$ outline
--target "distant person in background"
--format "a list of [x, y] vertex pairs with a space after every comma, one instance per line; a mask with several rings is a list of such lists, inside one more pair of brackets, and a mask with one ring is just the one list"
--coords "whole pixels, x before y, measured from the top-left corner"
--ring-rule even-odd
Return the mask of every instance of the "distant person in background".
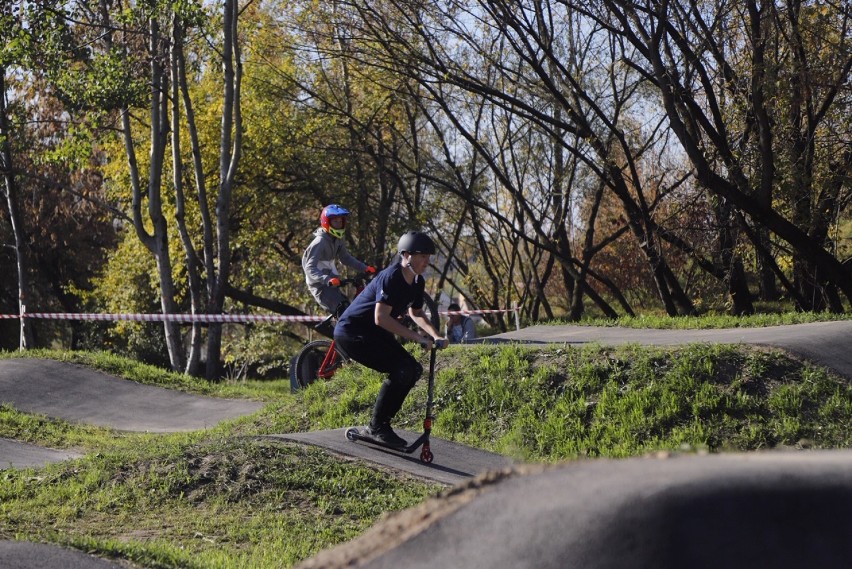
[[[457, 314], [448, 316], [446, 335], [451, 344], [468, 343], [477, 338], [475, 324], [471, 318], [466, 315]], [[448, 307], [448, 312], [460, 311], [461, 309], [458, 303], [451, 303]]]

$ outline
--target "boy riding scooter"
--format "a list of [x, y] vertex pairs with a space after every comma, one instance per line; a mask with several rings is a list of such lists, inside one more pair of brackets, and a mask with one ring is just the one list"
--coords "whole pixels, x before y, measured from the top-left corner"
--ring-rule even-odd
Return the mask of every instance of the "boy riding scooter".
[[[434, 345], [445, 348], [448, 342], [431, 323], [423, 311], [425, 283], [423, 275], [436, 248], [431, 238], [424, 233], [407, 232], [398, 241], [399, 261], [380, 272], [353, 301], [340, 317], [334, 331], [334, 341], [349, 357], [365, 366], [388, 375], [380, 389], [369, 426], [365, 430], [364, 435], [383, 445], [401, 449], [407, 447], [407, 442], [396, 434], [391, 427], [391, 422], [402, 406], [407, 395], [423, 372], [423, 367], [397, 340], [395, 336], [420, 343], [430, 351]], [[406, 312], [426, 335], [422, 335], [401, 324], [398, 319]]]

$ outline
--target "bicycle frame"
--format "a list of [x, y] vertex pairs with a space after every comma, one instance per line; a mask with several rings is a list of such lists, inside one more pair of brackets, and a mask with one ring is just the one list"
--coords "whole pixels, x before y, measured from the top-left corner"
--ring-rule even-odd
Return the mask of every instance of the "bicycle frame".
[[[337, 351], [336, 344], [333, 338], [329, 340], [316, 340], [305, 345], [293, 360], [291, 365], [294, 372], [294, 380], [299, 386], [303, 387], [318, 379], [330, 379], [338, 368], [347, 361], [346, 356]], [[361, 293], [369, 280], [374, 276], [370, 274], [360, 274], [350, 279], [344, 279], [339, 286], [355, 285], [355, 294], [353, 298]], [[319, 326], [324, 325], [334, 319], [333, 314], [321, 322]], [[311, 361], [319, 361], [319, 365], [315, 368], [312, 367]], [[308, 369], [304, 368], [307, 361]], [[322, 360], [318, 360], [321, 354]], [[316, 360], [311, 359], [316, 356]]]
[[323, 360], [323, 361], [317, 371], [317, 377], [321, 379], [330, 379], [334, 374], [337, 367], [337, 359], [341, 357], [336, 349], [336, 342], [332, 340], [331, 345]]
[[[336, 371], [338, 358], [342, 358], [336, 349], [336, 342], [332, 340], [331, 346], [317, 372], [318, 378], [324, 379], [328, 379], [332, 377]], [[366, 283], [374, 277], [374, 274], [362, 273], [353, 278], [344, 280], [341, 285], [354, 284], [356, 288], [353, 299], [359, 295], [366, 287]]]

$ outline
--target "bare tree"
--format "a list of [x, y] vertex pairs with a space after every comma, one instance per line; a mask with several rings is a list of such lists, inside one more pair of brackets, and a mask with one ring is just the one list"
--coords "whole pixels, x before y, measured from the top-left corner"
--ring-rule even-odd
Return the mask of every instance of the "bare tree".
[[[88, 13], [91, 19], [103, 32], [99, 36], [107, 53], [121, 52], [128, 61], [139, 60], [141, 46], [135, 38], [146, 37], [148, 66], [145, 81], [150, 87], [148, 101], [149, 157], [147, 172], [143, 177], [137, 157], [136, 129], [132, 121], [133, 99], [126, 95], [120, 114], [132, 195], [131, 218], [136, 235], [156, 259], [162, 312], [166, 314], [178, 312], [177, 290], [173, 275], [174, 265], [169, 246], [170, 221], [164, 206], [166, 150], [172, 144], [172, 180], [177, 228], [184, 249], [192, 312], [222, 313], [229, 283], [231, 257], [230, 240], [230, 207], [241, 155], [242, 137], [240, 94], [242, 71], [238, 32], [239, 6], [237, 0], [226, 0], [222, 14], [221, 48], [218, 52], [223, 71], [222, 114], [219, 147], [218, 185], [214, 213], [210, 212], [207, 174], [202, 164], [200, 146], [185, 68], [184, 37], [187, 25], [199, 26], [202, 20], [198, 7], [184, 6], [181, 12], [168, 6], [136, 14], [145, 21], [146, 32], [116, 24], [110, 4], [100, 1], [98, 13]], [[202, 250], [199, 258], [185, 220], [187, 202], [183, 186], [183, 160], [180, 133], [184, 123], [188, 128], [196, 186], [196, 204], [202, 220]], [[197, 371], [201, 353], [202, 327], [193, 326], [189, 357], [185, 355], [180, 325], [168, 321], [163, 323], [171, 368], [192, 373]], [[207, 378], [216, 379], [220, 376], [222, 325], [215, 323], [207, 327]]]
[[[184, 188], [183, 175], [184, 171], [182, 150], [181, 129], [182, 118], [179, 101], [183, 101], [187, 126], [190, 136], [193, 170], [195, 174], [197, 201], [202, 221], [203, 242], [205, 243], [205, 257], [210, 258], [209, 245], [212, 241], [209, 206], [207, 200], [206, 181], [202, 164], [197, 129], [193, 107], [188, 88], [184, 50], [184, 19], [175, 13], [172, 25], [171, 64], [171, 96], [173, 103], [171, 109], [173, 184], [175, 195], [175, 217], [184, 251], [189, 288], [191, 312], [194, 314], [203, 313], [206, 308], [202, 277], [203, 262], [199, 260], [186, 219], [187, 202]], [[198, 375], [200, 366], [201, 348], [203, 341], [203, 328], [201, 322], [194, 322], [191, 329], [189, 348], [185, 370], [188, 375]]]
[[[223, 69], [223, 100], [219, 155], [219, 185], [215, 211], [216, 224], [215, 243], [205, 244], [205, 264], [207, 268], [208, 312], [217, 314], [222, 312], [229, 281], [231, 257], [230, 232], [230, 218], [231, 202], [242, 151], [242, 125], [241, 102], [242, 64], [238, 31], [239, 5], [238, 0], [225, 0], [223, 16], [221, 61]], [[208, 329], [207, 356], [207, 378], [219, 378], [221, 362], [222, 325], [218, 324]], [[215, 250], [215, 261], [211, 252]]]
[[6, 67], [0, 61], [0, 171], [3, 175], [4, 184], [3, 189], [13, 235], [17, 274], [18, 292], [18, 304], [20, 319], [20, 349], [27, 349], [31, 347], [33, 342], [31, 327], [28, 319], [24, 317], [25, 309], [31, 290], [29, 280], [29, 264], [27, 251], [27, 242], [18, 200], [17, 184], [15, 178], [11, 140], [13, 136], [7, 114]]
[[[638, 161], [651, 144], [635, 147], [622, 131], [621, 116], [640, 84], [641, 77], [626, 72], [620, 79], [613, 70], [608, 75], [587, 62], [610, 59], [615, 70], [620, 53], [613, 51], [613, 44], [595, 38], [599, 37], [565, 11], [556, 13], [552, 5], [538, 1], [529, 8], [517, 2], [477, 1], [425, 4], [415, 2], [351, 3], [364, 27], [363, 33], [383, 50], [369, 53], [369, 59], [420, 81], [425, 95], [434, 100], [472, 147], [485, 156], [499, 186], [515, 196], [528, 226], [514, 230], [535, 235], [538, 246], [547, 245], [554, 249], [569, 287], [590, 295], [593, 291], [583, 284], [586, 273], [577, 273], [565, 226], [572, 213], [560, 196], [568, 195], [565, 154], [595, 173], [623, 203], [628, 224], [643, 252], [669, 314], [691, 313], [694, 309], [668, 264], [653, 229], [654, 223], [643, 190]], [[518, 184], [515, 160], [499, 152], [511, 152], [511, 145], [500, 146], [499, 133], [483, 138], [471, 129], [468, 110], [474, 97], [511, 117], [506, 127], [514, 132], [533, 127], [553, 146], [551, 171], [555, 184], [543, 189], [548, 197], [535, 207]], [[578, 298], [571, 302], [574, 318], [582, 311]]]
[[[826, 235], [827, 222], [847, 184], [832, 174], [852, 169], [848, 145], [829, 124], [840, 119], [850, 94], [844, 91], [852, 69], [852, 51], [848, 34], [850, 14], [841, 2], [826, 4], [828, 25], [814, 26], [823, 32], [822, 42], [816, 35], [803, 42], [803, 22], [816, 16], [808, 3], [794, 0], [780, 4], [756, 2], [635, 2], [619, 0], [605, 0], [589, 3], [562, 2], [567, 6], [593, 19], [603, 30], [636, 49], [626, 62], [654, 84], [660, 95], [671, 127], [692, 164], [700, 184], [747, 217], [756, 229], [764, 228], [790, 245], [795, 252], [798, 297], [809, 302], [804, 308], [842, 308], [832, 291], [838, 290], [852, 300], [852, 274], [829, 250]], [[821, 157], [831, 163], [833, 172], [815, 170], [817, 147], [827, 152]], [[791, 201], [774, 191], [780, 182], [788, 191]], [[790, 60], [767, 61], [771, 52]], [[787, 202], [792, 216], [775, 204]], [[778, 171], [781, 164], [790, 166], [789, 172]], [[821, 72], [816, 72], [815, 61], [819, 60]], [[769, 253], [764, 242], [760, 254]]]

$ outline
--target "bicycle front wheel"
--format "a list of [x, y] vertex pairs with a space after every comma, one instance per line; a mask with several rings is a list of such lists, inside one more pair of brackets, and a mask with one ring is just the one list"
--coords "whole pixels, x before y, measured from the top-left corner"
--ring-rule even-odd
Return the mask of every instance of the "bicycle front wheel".
[[[316, 340], [305, 345], [297, 356], [294, 363], [296, 379], [301, 387], [305, 387], [320, 378], [329, 379], [340, 366], [345, 363], [345, 359], [341, 353], [333, 349], [331, 340]], [[333, 350], [333, 354], [329, 354], [329, 350]]]

